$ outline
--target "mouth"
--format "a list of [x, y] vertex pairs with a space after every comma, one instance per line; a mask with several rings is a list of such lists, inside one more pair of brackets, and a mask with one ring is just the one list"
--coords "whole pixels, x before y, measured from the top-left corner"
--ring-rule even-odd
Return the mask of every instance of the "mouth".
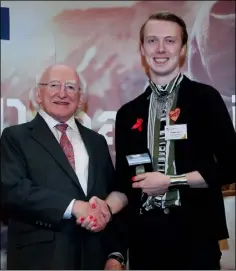
[[61, 101], [56, 101], [58, 102], [54, 102], [54, 104], [59, 105], [69, 105], [69, 102]]
[[159, 58], [155, 57], [153, 59], [156, 64], [164, 64], [168, 62], [169, 58], [165, 57], [167, 58], [161, 58], [157, 57]]

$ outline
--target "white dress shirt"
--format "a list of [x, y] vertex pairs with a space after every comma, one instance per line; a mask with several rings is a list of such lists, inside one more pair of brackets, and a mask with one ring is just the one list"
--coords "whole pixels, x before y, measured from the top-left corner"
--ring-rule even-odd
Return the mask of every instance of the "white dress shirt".
[[[87, 151], [80, 134], [77, 125], [76, 125], [74, 117], [72, 117], [65, 123], [69, 126], [68, 127], [66, 131], [67, 136], [73, 146], [75, 162], [75, 172], [78, 178], [78, 182], [80, 182], [80, 184], [86, 196], [87, 194], [88, 172], [89, 157], [88, 156]], [[45, 121], [58, 142], [60, 142], [61, 133], [55, 126], [60, 123], [49, 115], [44, 111], [40, 109], [39, 113], [43, 118]], [[66, 210], [64, 214], [64, 219], [69, 219], [71, 216], [72, 207], [75, 200], [72, 200], [72, 201]]]

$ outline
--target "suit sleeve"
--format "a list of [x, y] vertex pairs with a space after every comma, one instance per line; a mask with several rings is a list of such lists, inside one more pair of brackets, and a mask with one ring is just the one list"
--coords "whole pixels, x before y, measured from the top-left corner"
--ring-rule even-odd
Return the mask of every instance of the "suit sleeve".
[[37, 221], [41, 221], [45, 223], [51, 224], [51, 227], [58, 227], [61, 220], [66, 209], [72, 200], [73, 199], [57, 192], [34, 184], [27, 176], [27, 164], [24, 158], [24, 154], [14, 133], [14, 131], [11, 127], [4, 130], [1, 137], [1, 207], [7, 215], [9, 217], [17, 219], [27, 223], [35, 224]]
[[125, 132], [126, 128], [124, 124], [125, 116], [124, 108], [121, 108], [117, 113], [115, 127], [115, 142], [116, 158], [116, 162], [115, 166], [116, 170], [116, 178], [117, 190], [123, 193], [128, 197], [129, 185], [130, 181], [128, 176], [129, 176], [126, 158], [126, 152], [125, 148], [126, 148], [127, 137]]
[[[124, 132], [123, 128], [122, 119], [123, 119], [122, 114], [123, 114], [122, 110], [118, 110], [116, 118], [115, 127], [115, 138], [116, 160], [115, 183], [114, 190], [123, 193], [127, 196], [126, 191], [127, 193], [126, 183], [125, 179], [126, 177], [125, 168], [124, 151], [125, 135], [122, 133]], [[110, 236], [109, 249], [109, 254], [117, 252], [121, 253], [126, 261], [127, 257], [127, 216], [127, 206], [119, 212], [120, 213], [115, 214], [108, 228]]]
[[[209, 130], [209, 139], [212, 150], [215, 160], [215, 164], [209, 168], [209, 165], [202, 163], [199, 169], [200, 174], [201, 174], [210, 187], [216, 186], [220, 186], [236, 182], [236, 173], [235, 169], [236, 161], [236, 135], [231, 118], [228, 111], [226, 106], [219, 92], [213, 88], [210, 88], [207, 94], [206, 100], [207, 104], [206, 106], [207, 110], [206, 115], [207, 123]], [[217, 179], [217, 183], [215, 182]]]
[[111, 157], [108, 145], [104, 136], [100, 135], [102, 142], [101, 146], [104, 147], [101, 150], [101, 151], [104, 155], [104, 156], [106, 163], [105, 165], [106, 171], [107, 180], [108, 184], [108, 188], [109, 192], [110, 192], [114, 191], [115, 187], [115, 171]]
[[[107, 233], [104, 247], [106, 248], [107, 258], [111, 253], [118, 252], [122, 254], [122, 255], [126, 256], [125, 248], [121, 237], [123, 237], [122, 233], [123, 223], [122, 215], [119, 213], [114, 215], [112, 221], [107, 225], [106, 230]], [[114, 191], [117, 191], [117, 186], [116, 182], [117, 182], [115, 171], [109, 150], [109, 148], [104, 136], [100, 135], [100, 137], [101, 141], [99, 142], [100, 150], [100, 154], [104, 154], [102, 156], [105, 163], [106, 176], [106, 180], [108, 183], [108, 194]]]

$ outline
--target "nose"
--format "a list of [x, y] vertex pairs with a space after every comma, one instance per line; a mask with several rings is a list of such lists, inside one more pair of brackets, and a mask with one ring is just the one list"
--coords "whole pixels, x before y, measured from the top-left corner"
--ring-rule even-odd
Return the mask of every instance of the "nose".
[[58, 95], [61, 99], [62, 98], [66, 97], [66, 94], [65, 87], [66, 86], [62, 85], [59, 92], [58, 91]]
[[164, 53], [165, 52], [165, 48], [164, 41], [159, 41], [157, 44], [157, 48], [156, 49], [157, 53]]

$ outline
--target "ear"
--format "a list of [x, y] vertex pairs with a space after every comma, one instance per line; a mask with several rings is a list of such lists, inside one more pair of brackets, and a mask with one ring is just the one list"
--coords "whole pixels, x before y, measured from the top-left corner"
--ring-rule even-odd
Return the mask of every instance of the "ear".
[[77, 108], [80, 109], [83, 107], [84, 100], [84, 96], [82, 92], [81, 90], [78, 94], [77, 100], [78, 98], [78, 103]]
[[42, 103], [41, 95], [40, 90], [41, 89], [37, 87], [35, 90], [36, 91], [35, 98], [37, 103], [40, 104]]
[[187, 52], [187, 45], [185, 44], [181, 49], [180, 53], [181, 57], [185, 57]]
[[145, 52], [142, 44], [140, 46], [140, 50], [142, 55], [145, 56]]

